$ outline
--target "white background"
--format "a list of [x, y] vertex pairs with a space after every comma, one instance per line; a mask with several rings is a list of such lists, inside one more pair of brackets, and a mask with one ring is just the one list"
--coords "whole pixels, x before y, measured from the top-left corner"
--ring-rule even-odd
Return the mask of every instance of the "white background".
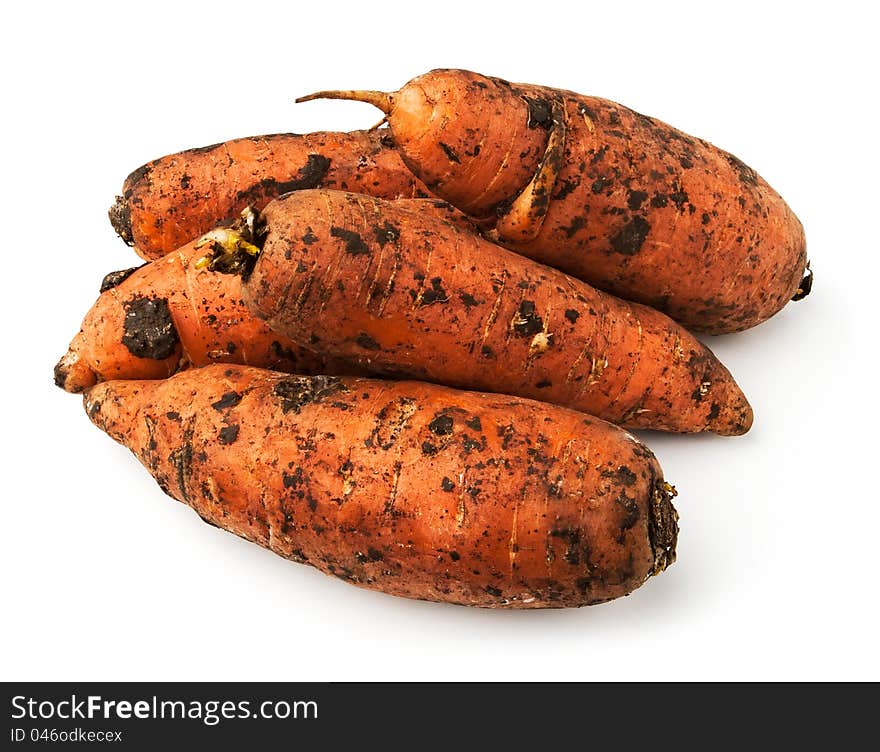
[[[4, 9], [2, 142], [3, 276], [2, 565], [2, 679], [344, 680], [375, 679], [879, 679], [877, 562], [880, 510], [877, 442], [878, 130], [876, 26], [861, 3], [808, 4], [620, 3], [536, 3], [335, 3], [16, 3]], [[249, 134], [370, 127], [377, 112], [357, 103], [292, 104], [293, 96], [324, 88], [394, 88], [433, 67], [458, 67], [612, 98], [719, 144], [752, 165], [785, 196], [806, 227], [816, 281], [813, 295], [751, 332], [708, 340], [750, 397], [756, 412], [755, 428], [744, 438], [645, 436], [680, 493], [681, 532], [678, 563], [626, 599], [584, 610], [513, 613], [410, 602], [351, 587], [202, 524], [190, 510], [164, 496], [131, 454], [90, 425], [77, 398], [52, 386], [52, 368], [93, 301], [103, 273], [138, 262], [106, 222], [106, 209], [129, 171], [161, 154]]]

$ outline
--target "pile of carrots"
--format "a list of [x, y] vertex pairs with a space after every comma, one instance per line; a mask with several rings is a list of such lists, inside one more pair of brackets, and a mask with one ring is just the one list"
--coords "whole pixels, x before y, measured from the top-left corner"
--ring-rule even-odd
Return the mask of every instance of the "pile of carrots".
[[690, 331], [720, 334], [754, 327], [811, 290], [803, 228], [788, 206], [756, 172], [727, 152], [614, 102], [540, 86], [522, 85], [461, 70], [436, 70], [412, 80], [397, 92], [333, 91], [309, 96], [367, 101], [383, 111], [383, 123], [370, 131], [244, 138], [163, 157], [132, 172], [110, 211], [112, 226], [146, 263], [105, 276], [96, 302], [54, 371], [57, 386], [83, 395], [86, 412], [95, 424], [134, 452], [166, 493], [193, 508], [205, 521], [354, 584], [401, 596], [485, 607], [531, 608], [591, 605], [627, 594], [674, 561], [678, 528], [672, 488], [651, 451], [625, 428], [741, 435], [752, 426], [752, 408], [728, 370]]

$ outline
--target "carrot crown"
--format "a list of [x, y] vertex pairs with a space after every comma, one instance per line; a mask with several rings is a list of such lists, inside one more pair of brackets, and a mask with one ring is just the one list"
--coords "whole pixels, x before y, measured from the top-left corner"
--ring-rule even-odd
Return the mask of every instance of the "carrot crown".
[[266, 231], [258, 213], [253, 207], [247, 206], [234, 224], [226, 228], [218, 228], [203, 235], [195, 244], [196, 250], [205, 247], [211, 249], [197, 261], [194, 267], [227, 274], [236, 274], [247, 280], [261, 251], [262, 238]]

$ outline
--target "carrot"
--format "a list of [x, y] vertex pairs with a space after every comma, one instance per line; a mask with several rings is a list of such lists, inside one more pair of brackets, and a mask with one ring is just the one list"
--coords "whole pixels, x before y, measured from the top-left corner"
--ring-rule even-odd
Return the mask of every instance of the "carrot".
[[[55, 367], [55, 383], [66, 391], [78, 393], [98, 382], [113, 379], [143, 379], [164, 378], [183, 368], [220, 362], [246, 364], [298, 374], [357, 374], [365, 371], [350, 362], [316, 353], [313, 347], [299, 345], [273, 331], [249, 311], [242, 300], [241, 282], [237, 277], [197, 272], [195, 262], [204, 255], [192, 242], [166, 256], [137, 268], [107, 274], [101, 286], [100, 297], [86, 316], [68, 351]], [[421, 212], [431, 212], [464, 229], [473, 231], [473, 226], [465, 216], [446, 203], [435, 199], [400, 199], [400, 206], [410, 206]]]
[[146, 164], [130, 174], [109, 213], [114, 230], [143, 258], [156, 260], [216, 226], [234, 220], [248, 204], [261, 207], [271, 199], [289, 191], [322, 186], [354, 191], [388, 198], [428, 196], [424, 186], [406, 168], [393, 148], [387, 130], [380, 131], [344, 133], [283, 134], [239, 139], [169, 155]]
[[247, 277], [242, 294], [250, 310], [279, 333], [387, 376], [416, 378], [464, 388], [507, 393], [564, 405], [628, 427], [684, 432], [711, 431], [727, 435], [745, 433], [752, 423], [751, 407], [727, 370], [703, 344], [663, 314], [643, 306], [619, 300], [569, 276], [501, 248], [432, 214], [416, 211], [409, 205], [343, 192], [316, 190], [296, 192], [270, 203], [248, 227], [214, 231], [204, 238], [213, 269], [237, 272]]
[[55, 383], [66, 391], [78, 393], [100, 381], [115, 379], [163, 379], [185, 367], [216, 363], [244, 363], [304, 374], [360, 372], [356, 367], [318, 354], [277, 334], [248, 311], [241, 297], [241, 281], [233, 276], [198, 273], [193, 263], [204, 254], [191, 243], [165, 257], [137, 268], [109, 274], [105, 277], [99, 298], [86, 316], [67, 352], [55, 367]]
[[750, 328], [775, 314], [791, 299], [801, 299], [809, 290], [813, 276], [805, 273], [806, 253], [803, 227], [781, 197], [750, 167], [721, 149], [611, 101], [533, 85], [514, 84], [462, 70], [436, 70], [412, 80], [396, 93], [352, 91], [320, 92], [298, 101], [322, 97], [367, 101], [383, 110], [404, 161], [430, 190], [476, 218], [489, 218], [490, 234], [501, 243], [617, 295], [656, 307], [691, 328], [717, 334]]
[[92, 422], [134, 452], [167, 494], [192, 507], [204, 520], [279, 554], [360, 586], [400, 596], [483, 607], [529, 608], [583, 606], [628, 594], [674, 561], [677, 524], [669, 487], [653, 454], [634, 437], [611, 425], [576, 412], [513, 397], [463, 392], [431, 384], [346, 378], [290, 376], [248, 367], [215, 365], [158, 381], [112, 381], [88, 389], [84, 404]]

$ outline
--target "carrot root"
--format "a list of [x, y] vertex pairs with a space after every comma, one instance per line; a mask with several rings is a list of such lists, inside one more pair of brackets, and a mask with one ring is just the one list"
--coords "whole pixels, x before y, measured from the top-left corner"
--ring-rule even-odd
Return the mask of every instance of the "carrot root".
[[677, 530], [669, 489], [656, 458], [637, 439], [615, 427], [571, 410], [512, 397], [460, 391], [426, 383], [323, 376], [302, 377], [242, 366], [216, 364], [155, 381], [109, 381], [87, 390], [83, 403], [91, 422], [133, 452], [167, 494], [192, 508], [204, 520], [290, 559], [360, 586], [399, 596], [488, 608], [561, 608], [602, 602], [631, 593], [673, 561]]
[[368, 103], [373, 105], [382, 111], [387, 115], [390, 114], [393, 104], [393, 94], [385, 92], [366, 90], [330, 90], [318, 92], [294, 99], [296, 103], [301, 103], [319, 99], [335, 99], [357, 101]]

